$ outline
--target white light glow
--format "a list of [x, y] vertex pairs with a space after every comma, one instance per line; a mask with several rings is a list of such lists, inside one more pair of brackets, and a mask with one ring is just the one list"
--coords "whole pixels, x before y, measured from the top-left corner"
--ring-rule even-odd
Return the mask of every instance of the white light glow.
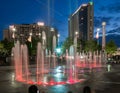
[[100, 31], [100, 28], [97, 28], [97, 31]]
[[41, 38], [44, 40], [46, 40], [46, 37], [44, 36]]
[[75, 32], [76, 36], [78, 33], [79, 32]]
[[44, 22], [38, 22], [37, 25], [40, 26], [44, 26]]
[[11, 30], [14, 32], [16, 31], [16, 29], [14, 25], [10, 25], [9, 28]]
[[106, 22], [102, 22], [102, 26], [105, 26], [106, 24]]
[[32, 33], [28, 34], [31, 36], [32, 36]]
[[83, 59], [84, 58], [81, 54], [80, 58]]
[[54, 31], [54, 28], [50, 28], [50, 31]]
[[56, 35], [59, 37], [60, 37], [60, 34]]

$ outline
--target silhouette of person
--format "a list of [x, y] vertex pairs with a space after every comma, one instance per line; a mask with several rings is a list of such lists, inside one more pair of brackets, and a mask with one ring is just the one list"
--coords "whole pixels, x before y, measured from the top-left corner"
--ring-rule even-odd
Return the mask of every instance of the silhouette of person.
[[68, 91], [67, 93], [72, 93], [72, 91]]
[[[39, 91], [36, 85], [31, 85], [28, 90], [28, 93], [37, 93], [37, 91]], [[38, 93], [39, 93], [39, 92]]]

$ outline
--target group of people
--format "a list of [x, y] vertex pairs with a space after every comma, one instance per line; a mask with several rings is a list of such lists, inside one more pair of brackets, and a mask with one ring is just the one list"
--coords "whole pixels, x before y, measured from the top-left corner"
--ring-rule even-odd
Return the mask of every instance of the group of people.
[[[44, 91], [40, 91], [36, 85], [31, 85], [28, 90], [28, 93], [46, 93]], [[70, 91], [68, 91], [68, 93], [73, 93]]]

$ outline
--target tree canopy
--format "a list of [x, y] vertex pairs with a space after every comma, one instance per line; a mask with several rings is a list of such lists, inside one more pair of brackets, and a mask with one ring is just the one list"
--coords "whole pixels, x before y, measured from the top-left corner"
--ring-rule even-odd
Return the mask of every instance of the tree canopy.
[[69, 37], [67, 38], [66, 39], [63, 44], [62, 49], [63, 53], [65, 53], [66, 49], [69, 49], [72, 44], [73, 46], [73, 39]]
[[111, 55], [116, 52], [117, 48], [117, 47], [114, 41], [112, 40], [110, 40], [106, 45], [105, 51], [106, 49], [107, 54]]
[[91, 51], [91, 52], [95, 51], [100, 50], [100, 45], [98, 45], [96, 40], [90, 40], [85, 42], [85, 46], [84, 50], [87, 51]]

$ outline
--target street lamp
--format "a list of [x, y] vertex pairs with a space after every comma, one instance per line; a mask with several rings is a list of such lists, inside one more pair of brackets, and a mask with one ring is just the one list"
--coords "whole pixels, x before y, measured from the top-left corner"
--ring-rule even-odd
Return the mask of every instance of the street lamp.
[[77, 40], [78, 32], [76, 30], [75, 34], [74, 41], [75, 48], [77, 48]]
[[96, 35], [97, 43], [99, 46], [99, 34], [100, 28], [97, 28], [97, 34]]
[[106, 35], [105, 37], [106, 29], [106, 22], [102, 22], [102, 54], [103, 52], [102, 57], [102, 62], [105, 62], [107, 57], [106, 56], [105, 50], [106, 40]]
[[78, 32], [76, 30], [74, 38], [74, 58], [76, 56], [77, 48], [77, 42]]
[[55, 35], [54, 37], [54, 33], [55, 29], [52, 27], [50, 28], [51, 34], [51, 43], [52, 41], [51, 47], [52, 45], [51, 50], [53, 54], [55, 46], [54, 42], [56, 42], [55, 38], [56, 39]]
[[[78, 31], [76, 31], [74, 35], [75, 35], [74, 38], [74, 68], [73, 73], [77, 72], [76, 71], [76, 64], [75, 66], [76, 62], [75, 64], [77, 57], [76, 59], [77, 49], [77, 43]], [[74, 76], [75, 79], [77, 77], [75, 73]]]
[[57, 35], [58, 39], [58, 48], [59, 46], [59, 40], [60, 34]]
[[105, 49], [106, 39], [105, 35], [106, 29], [105, 30], [106, 24], [106, 22], [102, 22], [102, 48], [103, 52]]

